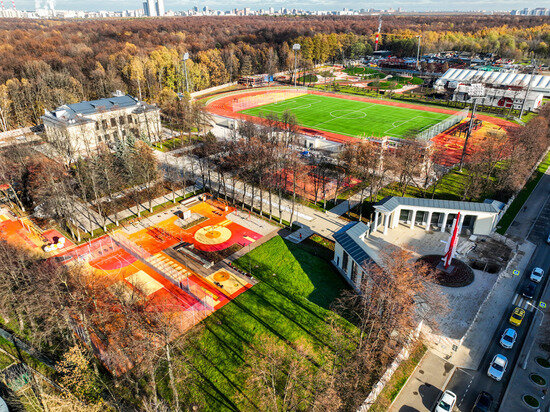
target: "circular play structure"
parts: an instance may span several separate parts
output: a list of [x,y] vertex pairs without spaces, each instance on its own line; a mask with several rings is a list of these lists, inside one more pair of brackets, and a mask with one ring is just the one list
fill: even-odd
[[194,237],[197,242],[207,245],[217,245],[226,242],[231,238],[232,232],[225,227],[221,226],[207,226],[200,229],[195,233]]
[[438,267],[442,261],[443,255],[427,255],[418,259],[418,262],[426,264],[430,269],[433,276],[433,282],[442,286],[451,287],[462,287],[470,285],[474,280],[474,272],[467,264],[457,259],[452,259],[450,271],[445,271],[439,268]]

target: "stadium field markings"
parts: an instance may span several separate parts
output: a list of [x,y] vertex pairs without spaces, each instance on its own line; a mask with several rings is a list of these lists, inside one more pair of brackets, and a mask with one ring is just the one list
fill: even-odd
[[[262,117],[269,112],[280,113],[287,110],[293,113],[296,117],[299,125],[307,128],[311,128],[352,137],[375,136],[379,137],[384,135],[398,138],[402,138],[407,132],[413,128],[420,131],[425,130],[447,119],[450,115],[434,112],[423,112],[422,110],[376,103],[352,100],[329,96],[302,95],[274,103],[268,103],[241,111],[241,113]],[[414,112],[414,117],[408,119],[410,110]],[[370,112],[367,116],[366,109]],[[399,133],[402,128],[406,129]],[[388,124],[393,126],[388,128]]]

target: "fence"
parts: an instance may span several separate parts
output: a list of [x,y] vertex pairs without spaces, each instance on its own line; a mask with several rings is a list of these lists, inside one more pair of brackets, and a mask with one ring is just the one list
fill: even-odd
[[417,139],[422,140],[429,140],[439,134],[453,126],[459,123],[464,119],[468,117],[469,108],[465,108],[456,114],[440,122],[417,134]]

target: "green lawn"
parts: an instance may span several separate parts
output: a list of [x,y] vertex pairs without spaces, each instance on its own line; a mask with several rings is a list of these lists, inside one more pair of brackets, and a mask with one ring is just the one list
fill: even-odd
[[[328,261],[308,252],[300,246],[287,242],[280,237],[275,237],[236,261],[236,265],[248,271],[250,266],[252,273],[260,282],[206,319],[203,323],[204,329],[195,345],[189,346],[187,353],[193,360],[198,376],[192,390],[194,399],[202,400],[207,411],[255,409],[246,399],[246,394],[242,394],[243,380],[244,352],[263,335],[274,335],[291,346],[299,339],[304,339],[319,349],[330,347],[330,332],[325,323],[328,318],[336,315],[327,308],[346,286],[344,282],[332,268]],[[337,318],[352,334],[356,329],[341,318]]]
[[299,124],[312,129],[336,133],[349,136],[371,136],[380,137],[387,136],[401,138],[411,133],[423,130],[446,119],[450,115],[419,110],[327,96],[313,95],[304,95],[278,102],[255,107],[243,111],[240,113],[261,117],[271,112],[280,114],[288,110],[295,115]]

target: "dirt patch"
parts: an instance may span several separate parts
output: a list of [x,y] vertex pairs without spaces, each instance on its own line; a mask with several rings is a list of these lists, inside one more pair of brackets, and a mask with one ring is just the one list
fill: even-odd
[[465,263],[457,259],[453,259],[451,263],[452,271],[448,273],[436,267],[441,263],[443,256],[441,255],[427,255],[418,259],[418,262],[424,263],[428,265],[432,271],[434,277],[433,281],[441,286],[452,287],[463,287],[471,284],[475,278],[473,270]]

